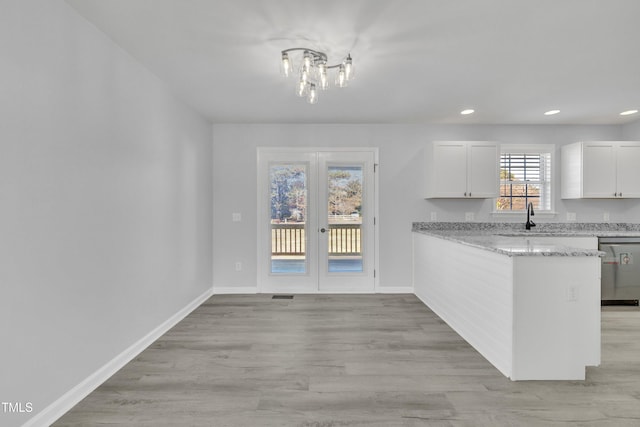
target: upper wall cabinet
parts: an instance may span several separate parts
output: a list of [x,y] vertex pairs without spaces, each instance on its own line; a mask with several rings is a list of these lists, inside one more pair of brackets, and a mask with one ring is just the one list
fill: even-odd
[[592,141],[588,142],[580,142],[566,145],[561,148],[561,197],[565,199],[588,198],[640,198],[640,142],[634,141]]
[[425,151],[426,158],[427,184],[426,198],[494,198],[499,196],[499,147],[496,142],[478,141],[435,141]]

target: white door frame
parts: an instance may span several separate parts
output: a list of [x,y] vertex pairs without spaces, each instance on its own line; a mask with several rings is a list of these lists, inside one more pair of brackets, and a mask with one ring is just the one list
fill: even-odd
[[[265,179],[260,172],[264,159],[280,154],[286,158],[287,153],[300,155],[307,153],[336,152],[364,152],[373,154],[376,171],[373,175],[374,211],[374,234],[373,238],[374,252],[372,257],[374,264],[374,294],[379,292],[379,228],[379,180],[378,176],[379,152],[378,147],[257,147],[257,204],[258,208],[257,217],[257,246],[256,250],[257,262],[257,276],[256,280],[258,293],[271,292],[269,288],[265,286],[264,279],[270,273],[267,269],[267,263],[264,262],[265,250],[269,243],[264,240],[268,237],[263,230],[266,218],[262,203],[266,196]],[[300,289],[290,289],[290,293],[339,293],[339,291],[319,291],[317,287],[312,290],[308,288]],[[345,291],[345,293],[353,293],[359,291]],[[369,290],[361,293],[370,293]]]

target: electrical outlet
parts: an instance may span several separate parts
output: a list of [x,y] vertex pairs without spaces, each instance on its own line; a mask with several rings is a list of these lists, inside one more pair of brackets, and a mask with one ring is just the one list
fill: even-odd
[[574,212],[568,212],[567,211],[566,216],[567,221],[576,221],[576,213]]
[[242,270],[242,263],[238,261],[238,262],[235,263],[235,271],[239,272],[240,271]]
[[609,222],[610,220],[610,213],[607,211],[606,210],[603,214],[603,221],[605,222]]
[[232,216],[232,221],[235,222],[241,222],[241,213],[233,213]]
[[579,286],[574,284],[571,284],[567,286],[567,301],[570,302],[578,301],[579,297]]
[[465,221],[474,221],[474,218],[475,216],[473,212],[466,212],[465,215]]
[[437,221],[437,212],[431,212],[430,217],[432,222],[433,221]]

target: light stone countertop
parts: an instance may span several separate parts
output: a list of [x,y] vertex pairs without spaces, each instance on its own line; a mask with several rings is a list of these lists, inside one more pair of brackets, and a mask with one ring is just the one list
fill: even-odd
[[491,251],[509,256],[590,256],[601,257],[605,254],[600,251],[573,247],[548,242],[540,237],[640,237],[640,224],[618,223],[552,223],[538,224],[534,230],[524,230],[524,224],[516,223],[485,223],[463,222],[415,222],[412,228],[413,232],[424,234]]

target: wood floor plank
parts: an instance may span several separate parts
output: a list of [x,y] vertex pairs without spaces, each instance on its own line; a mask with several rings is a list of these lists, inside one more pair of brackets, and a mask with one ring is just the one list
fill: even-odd
[[270,295],[218,295],[211,298],[61,418],[54,426],[375,426],[610,426],[640,426],[640,309],[606,307],[602,313],[602,366],[587,369],[587,381],[538,381],[510,382],[413,295],[297,295],[291,300],[272,300]]

